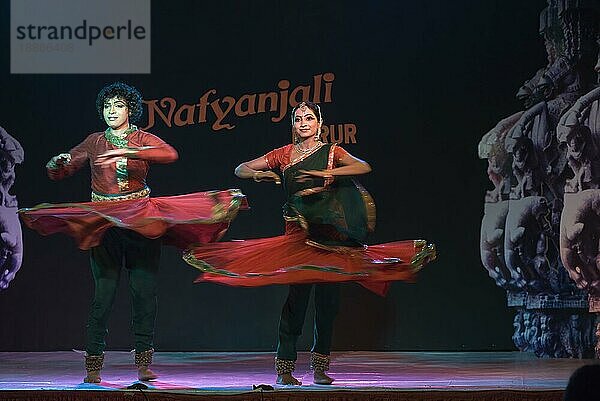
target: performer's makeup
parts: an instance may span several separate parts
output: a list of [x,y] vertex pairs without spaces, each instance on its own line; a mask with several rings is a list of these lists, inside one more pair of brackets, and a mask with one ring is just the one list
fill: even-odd
[[305,106],[301,106],[295,111],[294,116],[294,127],[298,135],[302,138],[307,138],[315,135],[319,127],[319,122],[315,114],[309,107]]
[[129,110],[125,101],[122,98],[114,97],[105,100],[103,110],[103,116],[105,121],[108,126],[114,130],[120,130],[129,127]]

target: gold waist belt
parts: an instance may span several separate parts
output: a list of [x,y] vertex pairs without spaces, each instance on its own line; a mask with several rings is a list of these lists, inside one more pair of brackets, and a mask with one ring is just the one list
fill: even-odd
[[103,194],[92,192],[91,197],[92,202],[120,201],[125,200],[129,200],[149,197],[150,192],[150,188],[146,187],[137,191],[124,194]]

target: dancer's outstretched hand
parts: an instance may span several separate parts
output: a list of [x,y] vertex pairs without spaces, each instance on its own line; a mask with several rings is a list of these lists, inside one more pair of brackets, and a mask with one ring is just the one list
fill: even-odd
[[281,179],[278,174],[277,174],[272,171],[257,171],[257,172],[253,174],[253,177],[254,181],[258,182],[265,181],[269,181],[273,182],[278,185],[281,184]]
[[300,174],[294,178],[298,182],[306,182],[311,180],[317,177],[322,178],[331,178],[334,176],[325,170],[299,170]]
[[94,162],[95,165],[100,166],[107,166],[118,161],[120,159],[126,157],[130,157],[135,154],[135,149],[127,148],[121,148],[115,149],[110,150],[97,156],[96,160]]
[[55,169],[59,168],[59,166],[63,165],[67,165],[70,163],[71,159],[71,155],[68,153],[61,153],[61,154],[54,156],[50,159],[46,165],[47,168],[51,169]]

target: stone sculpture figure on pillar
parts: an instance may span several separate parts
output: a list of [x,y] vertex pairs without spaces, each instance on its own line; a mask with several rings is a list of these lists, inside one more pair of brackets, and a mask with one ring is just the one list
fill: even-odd
[[[600,173],[600,154],[599,150],[600,138],[600,85],[581,97],[575,103],[561,118],[557,128],[557,137],[559,141],[567,144],[569,165],[571,175],[565,184],[565,207],[561,221],[560,250],[564,265],[570,276],[580,289],[584,290],[588,295],[589,311],[596,315],[596,343],[595,348],[596,356],[600,358],[600,342],[597,337],[600,330],[600,321],[598,317],[600,310]],[[600,54],[596,69],[600,79]]]
[[9,192],[15,181],[15,166],[23,162],[24,156],[24,151],[18,141],[11,136],[0,126],[0,290],[6,289],[11,281],[13,280],[22,263],[22,234],[20,222],[17,213],[17,198]]
[[487,270],[490,277],[495,280],[496,284],[504,289],[517,288],[514,280],[505,263],[504,247],[506,219],[508,212],[512,176],[511,171],[512,158],[505,148],[505,138],[509,130],[523,113],[519,112],[501,121],[483,137],[479,144],[479,157],[488,160],[487,174],[495,188],[486,193],[485,200],[485,211],[481,226],[480,249],[482,264]]
[[[497,285],[507,290],[508,305],[517,308],[514,323],[513,341],[519,350],[535,352],[538,356],[561,357],[576,357],[589,356],[595,341],[593,326],[595,316],[587,312],[588,302],[586,292],[576,288],[570,277],[582,288],[590,292],[590,282],[599,282],[589,271],[578,273],[575,265],[594,262],[594,271],[598,274],[600,239],[600,217],[587,225],[565,224],[564,210],[568,208],[565,203],[573,191],[596,190],[599,186],[598,142],[593,129],[577,128],[561,133],[559,123],[594,85],[594,66],[598,49],[598,25],[600,6],[598,0],[578,1],[548,0],[548,6],[540,13],[540,29],[547,55],[547,63],[519,88],[517,96],[526,109],[502,120],[479,143],[479,157],[488,160],[488,175],[495,188],[486,193],[480,244],[482,263]],[[566,267],[563,242],[563,228],[569,239],[580,239],[571,246],[570,255],[574,268]],[[569,121],[577,122],[589,114],[581,105]],[[597,204],[590,201],[585,210],[600,210],[600,198]],[[590,237],[586,229],[596,232]],[[504,250],[498,249],[503,242]]]
[[585,125],[574,126],[566,136],[567,152],[567,156],[568,164],[573,173],[573,177],[567,180],[565,186],[565,192],[574,193],[588,189],[598,189],[600,184],[600,163],[598,150],[592,138],[591,130]]

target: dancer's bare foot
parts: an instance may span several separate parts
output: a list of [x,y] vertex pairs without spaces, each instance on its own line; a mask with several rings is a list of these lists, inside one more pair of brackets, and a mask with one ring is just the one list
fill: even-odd
[[316,384],[325,385],[329,385],[333,383],[334,379],[328,376],[325,372],[321,371],[315,371],[313,377],[313,382]]
[[283,373],[285,374],[278,375],[277,378],[276,383],[282,385],[298,385],[298,386],[302,384],[299,380],[293,377],[291,373]]
[[152,370],[145,366],[143,366],[138,368],[138,379],[141,381],[149,381],[154,380],[158,378],[158,375],[152,371]]
[[89,371],[88,370],[87,375],[84,379],[84,383],[100,383],[101,381],[100,370],[96,370],[94,371]]

